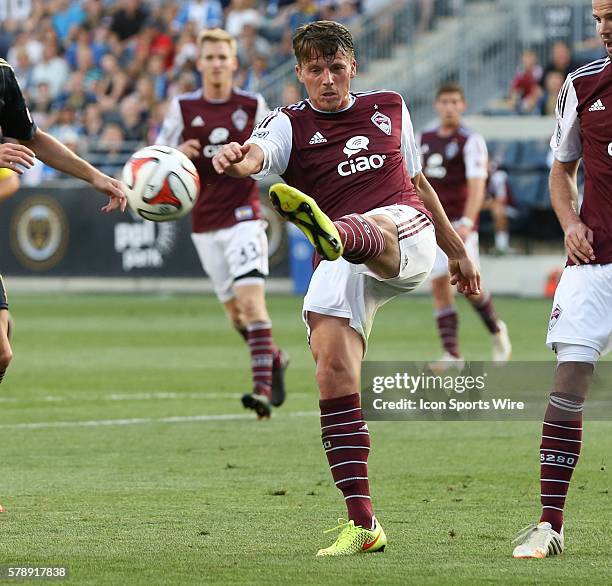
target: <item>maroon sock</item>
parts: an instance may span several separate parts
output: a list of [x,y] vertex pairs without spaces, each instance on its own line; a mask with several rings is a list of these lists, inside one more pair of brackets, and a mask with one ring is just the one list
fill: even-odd
[[457,334],[458,328],[458,314],[454,306],[450,306],[436,313],[438,330],[441,338],[444,349],[450,354],[457,358],[460,357]]
[[[280,348],[273,344],[272,346],[273,358],[273,367],[276,368],[280,367],[281,360],[282,354]],[[246,327],[236,327],[235,329],[248,345],[248,333]]]
[[490,293],[486,298],[477,305],[473,305],[474,309],[477,311],[485,325],[492,335],[499,332],[498,319],[495,309],[493,305]]
[[343,258],[353,264],[362,264],[379,256],[384,251],[384,235],[381,229],[373,222],[367,218],[359,214],[351,214],[342,217],[336,221],[334,223],[338,230],[344,247]]
[[270,322],[254,322],[247,325],[248,341],[251,357],[251,365],[255,392],[271,397],[272,367],[273,367],[274,347],[272,340],[272,331]]
[[549,522],[555,531],[560,532],[563,522],[563,513],[565,501],[573,471],[579,458],[582,436],[582,412],[584,400],[577,396],[559,393],[552,393],[545,415],[540,450],[541,471],[540,476],[542,513],[540,522]]
[[353,520],[355,524],[370,529],[373,523],[373,512],[369,488],[367,463],[370,447],[369,431],[360,406],[360,395],[356,393],[334,399],[320,400],[322,439],[323,444],[335,484],[342,491],[347,508],[349,520]]

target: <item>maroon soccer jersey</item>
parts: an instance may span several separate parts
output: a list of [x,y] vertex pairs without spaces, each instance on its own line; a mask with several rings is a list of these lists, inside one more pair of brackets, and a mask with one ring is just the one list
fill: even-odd
[[351,94],[349,105],[344,110],[332,113],[315,110],[308,101],[275,110],[258,125],[249,141],[259,145],[264,152],[264,166],[257,179],[271,173],[280,174],[287,183],[314,197],[323,211],[334,219],[350,213],[363,213],[382,206],[402,203],[428,213],[416,193],[411,180],[421,169],[409,114],[401,96],[394,92],[383,91]]
[[229,100],[222,102],[207,101],[203,98],[202,89],[192,93],[179,96],[172,101],[156,143],[175,147],[190,139],[199,139],[202,149],[201,155],[193,160],[201,179],[201,192],[192,212],[192,228],[195,233],[210,231],[232,226],[238,222],[261,218],[259,192],[255,182],[251,178],[239,179],[217,174],[212,165],[212,158],[224,144],[235,141],[242,143],[249,137],[256,123],[268,113],[262,96],[234,90]]
[[562,162],[576,161],[582,157],[585,175],[584,194],[580,214],[582,221],[593,230],[594,240],[593,247],[596,258],[595,262],[599,264],[607,264],[612,262],[612,68],[609,57],[588,64],[569,74],[559,95],[556,112],[557,120],[556,131],[550,142],[556,159]]
[[437,193],[448,217],[452,222],[460,219],[464,214],[465,206],[468,196],[468,178],[487,178],[487,151],[484,139],[479,135],[463,127],[459,127],[451,136],[440,136],[440,126],[434,128],[423,132],[420,142],[420,149],[423,160],[423,172]]

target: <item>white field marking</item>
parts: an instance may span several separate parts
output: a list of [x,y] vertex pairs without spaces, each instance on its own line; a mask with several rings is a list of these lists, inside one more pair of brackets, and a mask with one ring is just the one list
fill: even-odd
[[[40,402],[52,403],[57,402],[78,401],[134,401],[157,400],[194,399],[235,399],[240,398],[243,394],[230,392],[225,393],[215,392],[187,392],[183,393],[177,392],[142,392],[140,393],[116,393],[94,396],[82,396],[78,395],[58,396],[48,396],[36,397],[28,399],[12,397],[0,397],[0,404],[4,403],[17,404],[28,404]],[[291,396],[305,396],[305,393],[293,393],[292,391]]]
[[[43,422],[11,424],[4,424],[0,425],[0,430],[64,428],[81,427],[91,427],[114,426],[169,423],[186,423],[220,421],[255,420],[252,413],[244,414],[227,414],[209,415],[177,416],[158,418],[140,418],[105,420],[73,421]],[[276,417],[284,418],[287,417],[310,417],[319,415],[318,411],[310,412],[291,412]]]

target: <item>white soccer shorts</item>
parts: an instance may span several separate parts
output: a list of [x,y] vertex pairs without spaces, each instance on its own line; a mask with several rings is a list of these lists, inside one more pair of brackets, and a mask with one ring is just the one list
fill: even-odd
[[416,229],[401,236],[399,241],[401,254],[399,276],[388,279],[383,279],[372,272],[364,264],[358,265],[352,264],[341,258],[335,261],[322,261],[313,274],[303,305],[302,316],[310,337],[308,321],[308,312],[344,318],[348,319],[351,327],[360,334],[364,342],[364,349],[367,349],[367,342],[376,312],[381,306],[397,296],[411,292],[419,286],[427,277],[432,268],[436,252],[435,232],[431,222],[419,223],[424,214],[409,206],[403,205],[392,205],[373,210],[363,215],[384,215],[390,218],[398,227],[415,225]]
[[556,343],[572,344],[590,347],[603,354],[610,350],[612,342],[612,263],[603,265],[588,265],[570,266],[565,268],[555,293],[546,342],[549,347],[554,349]]
[[240,277],[255,271],[264,275],[268,275],[268,244],[265,229],[266,225],[263,220],[251,220],[238,223],[231,227],[203,233],[192,233],[192,239],[202,265],[212,282],[217,296],[220,302],[224,303],[235,297],[234,290],[234,283],[238,279],[244,283],[261,282],[261,277],[239,279]]
[[[448,257],[441,248],[437,246],[436,258],[431,273],[431,278],[435,279],[440,277],[449,276],[448,267]],[[464,243],[469,256],[476,265],[479,266],[479,237],[477,231],[472,231]]]

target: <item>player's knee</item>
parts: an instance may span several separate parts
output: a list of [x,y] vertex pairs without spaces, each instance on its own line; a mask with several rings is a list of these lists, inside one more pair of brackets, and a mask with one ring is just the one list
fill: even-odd
[[329,388],[337,388],[352,387],[356,388],[358,381],[347,359],[331,352],[324,352],[315,357],[317,365],[316,368],[316,377],[318,385],[320,389]]
[[7,346],[8,347],[0,349],[0,373],[7,369],[13,357],[11,348]]

